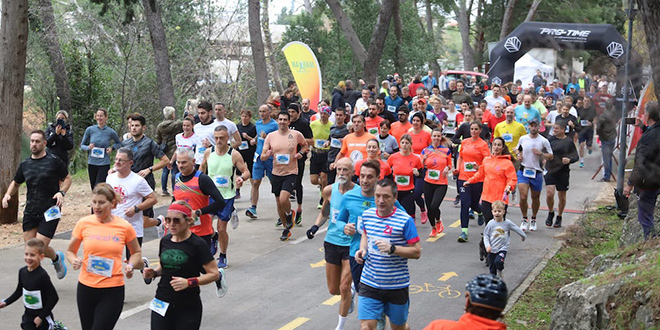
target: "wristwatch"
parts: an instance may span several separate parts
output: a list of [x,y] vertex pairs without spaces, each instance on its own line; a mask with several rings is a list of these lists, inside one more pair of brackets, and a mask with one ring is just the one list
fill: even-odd
[[196,209],[195,214],[197,217],[201,216],[202,213],[201,210],[197,210]]
[[396,246],[395,245],[391,245],[389,253],[390,255],[394,253],[396,249]]
[[66,195],[67,194],[63,191],[61,190],[57,192],[61,193],[61,194],[64,198]]
[[135,213],[139,213],[140,211],[140,209],[136,206],[134,206],[134,211]]

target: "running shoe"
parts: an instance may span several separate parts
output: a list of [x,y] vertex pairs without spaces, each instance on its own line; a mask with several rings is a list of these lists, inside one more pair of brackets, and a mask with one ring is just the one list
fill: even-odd
[[291,201],[295,201],[296,199],[296,191],[294,190],[290,195],[290,199]]
[[[146,257],[142,257],[142,260],[144,264],[143,268],[139,271],[142,273],[143,273],[144,269],[149,268],[149,263],[147,258]],[[143,278],[144,282],[148,285],[151,284],[153,279],[151,278]]]
[[549,212],[547,217],[545,221],[545,225],[548,227],[552,227],[553,226],[554,212]]
[[255,206],[251,206],[250,208],[246,210],[245,215],[252,219],[258,218],[257,217],[257,213],[256,208]]
[[219,270],[220,274],[220,278],[216,282],[216,293],[219,299],[225,296],[228,290],[228,287],[226,279],[226,275],[224,269],[220,268]]
[[467,233],[463,232],[461,232],[460,236],[458,238],[458,242],[466,242],[468,241],[468,237]]
[[497,270],[497,276],[502,280],[504,280],[503,271],[504,270]]
[[529,230],[532,231],[536,231],[537,229],[536,220],[531,220],[530,222],[530,226]]
[[584,161],[580,161],[579,166],[581,168],[585,167],[584,166]]
[[557,216],[554,223],[553,227],[556,228],[560,228],[562,223],[562,216]]
[[233,230],[237,229],[239,225],[239,218],[237,214],[236,210],[234,210],[231,215],[230,220],[231,226]]
[[436,222],[436,227],[438,235],[444,231],[444,226],[441,218]]
[[223,269],[227,267],[227,259],[226,255],[220,254],[218,258],[217,259],[217,265],[219,269]]
[[473,210],[471,208],[469,211],[469,219],[473,219],[475,218],[475,214]]
[[588,154],[591,155],[592,153],[592,149],[588,149]]
[[296,212],[295,222],[296,226],[300,227],[301,225],[302,227],[301,221],[302,223],[302,216],[301,212]]
[[285,229],[290,230],[293,228],[294,224],[294,219],[296,216],[296,211],[292,210],[291,209],[291,213],[288,215],[286,215],[286,220]]
[[162,196],[167,197],[165,196],[170,196],[170,193],[166,190],[162,190],[160,194]]
[[456,206],[458,206],[460,203],[460,197],[458,194],[453,202],[453,205]]
[[57,276],[58,279],[62,279],[66,276],[67,272],[67,267],[64,260],[65,258],[64,254],[60,251],[56,251],[57,261],[53,261],[52,264],[54,266]]
[[432,226],[432,230],[429,236],[430,237],[436,237],[438,233],[437,230],[438,229],[434,226],[433,228]]
[[165,226],[165,218],[163,215],[159,215],[157,218],[160,222],[160,224],[156,226],[157,234],[159,238],[160,238],[164,237],[167,233],[167,229]]
[[319,201],[319,203],[317,207],[317,209],[322,209],[323,203],[324,201],[322,196]]
[[280,218],[279,217],[276,223],[276,227],[278,227],[282,226],[282,222]]
[[351,304],[349,308],[348,314],[350,314],[354,311],[355,305],[355,300],[356,292],[353,281],[351,284]]
[[284,229],[281,236],[280,235],[280,240],[282,241],[286,241],[290,238],[291,234],[290,230],[288,229]]
[[528,220],[524,219],[523,219],[520,226],[521,230],[524,232],[529,230],[529,225]]
[[477,221],[479,226],[480,226],[484,225],[485,221],[485,219],[483,215],[484,214],[478,214],[478,219]]
[[428,215],[426,210],[420,213],[421,223],[424,224],[428,221]]
[[218,233],[216,232],[214,232],[213,237],[212,235],[211,242],[210,251],[212,255],[215,255],[217,253],[218,249]]

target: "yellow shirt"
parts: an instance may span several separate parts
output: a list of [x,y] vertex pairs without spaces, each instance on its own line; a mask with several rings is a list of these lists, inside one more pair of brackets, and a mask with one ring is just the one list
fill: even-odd
[[514,153],[513,149],[518,145],[518,142],[521,136],[526,135],[527,133],[524,125],[518,122],[514,121],[510,124],[504,121],[496,125],[493,136],[494,138],[501,137],[505,140],[505,143],[512,154]]

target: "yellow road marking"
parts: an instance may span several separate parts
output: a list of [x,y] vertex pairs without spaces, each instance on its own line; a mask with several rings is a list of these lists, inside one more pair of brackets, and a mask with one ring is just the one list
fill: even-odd
[[460,225],[460,219],[450,225],[449,226],[449,227],[454,228],[459,227]]
[[296,329],[296,328],[310,320],[309,318],[303,317],[299,317],[278,329],[279,330],[291,330]]
[[341,301],[341,297],[340,295],[336,295],[334,296],[333,296],[322,303],[323,305],[332,306],[336,304]]
[[325,266],[326,262],[325,260],[321,260],[320,262],[314,263],[310,263],[310,267],[312,268],[316,268]]
[[447,273],[442,273],[443,275],[437,280],[440,281],[446,281],[451,278],[457,276],[458,276],[458,274],[454,272],[445,272]]
[[445,233],[440,233],[439,235],[438,233],[436,237],[430,237],[427,239],[425,240],[428,242],[434,242],[436,241],[445,235]]

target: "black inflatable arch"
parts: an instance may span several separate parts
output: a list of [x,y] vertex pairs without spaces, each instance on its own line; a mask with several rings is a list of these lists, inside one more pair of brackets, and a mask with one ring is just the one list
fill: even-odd
[[[533,48],[550,48],[560,50],[597,50],[609,56],[617,68],[617,96],[621,96],[621,89],[623,85],[624,73],[627,45],[626,41],[613,25],[605,24],[586,24],[564,23],[534,22],[525,22],[521,24],[492,50],[490,56],[489,84],[501,84],[513,81],[515,62]],[[629,78],[632,82],[633,90],[639,90],[641,82],[641,62],[638,55],[633,50],[629,67]]]

